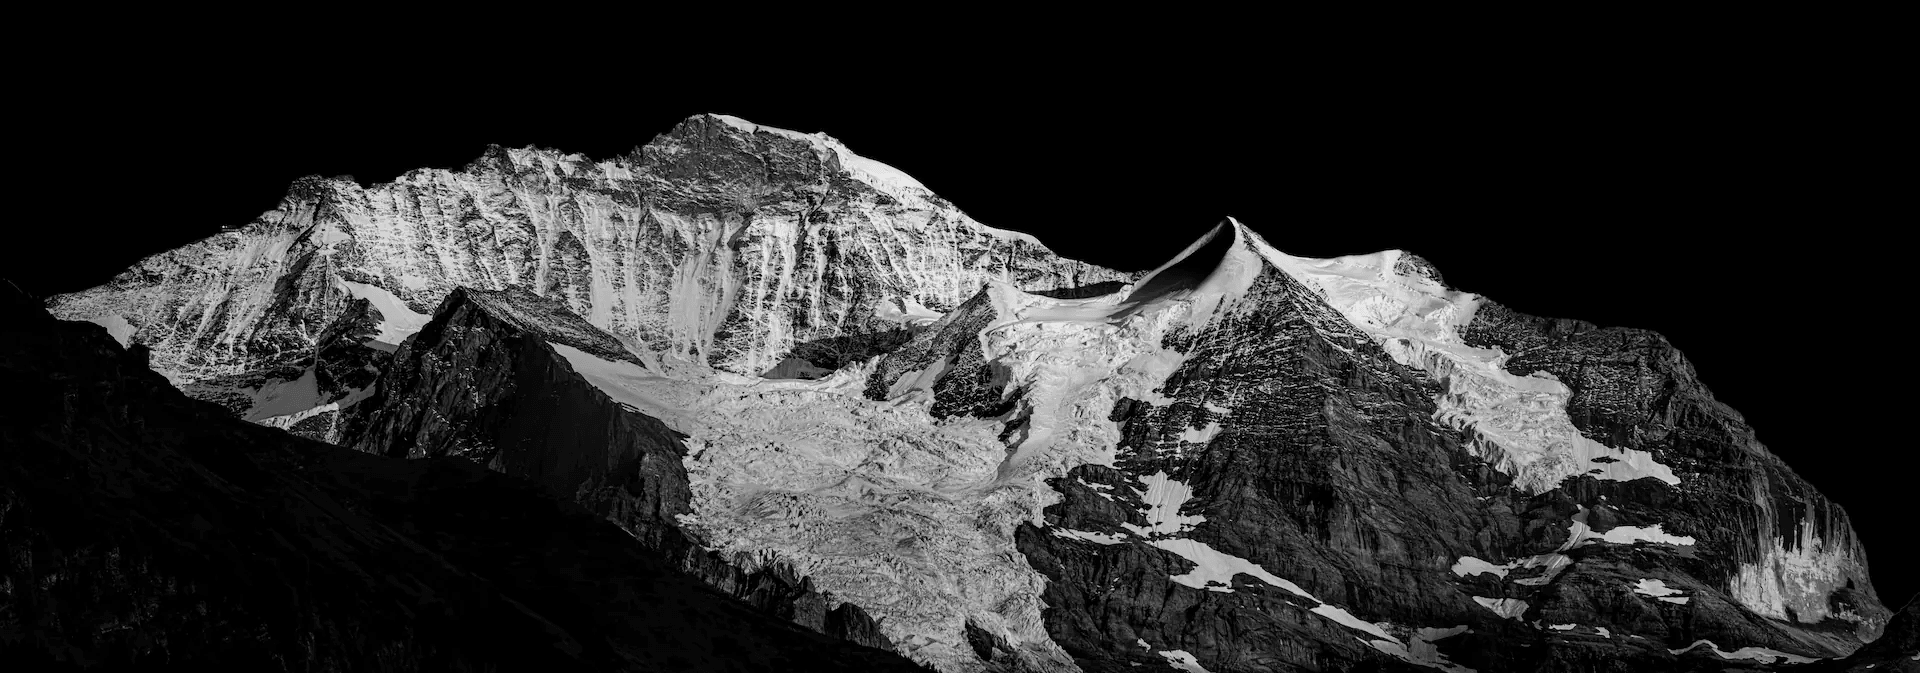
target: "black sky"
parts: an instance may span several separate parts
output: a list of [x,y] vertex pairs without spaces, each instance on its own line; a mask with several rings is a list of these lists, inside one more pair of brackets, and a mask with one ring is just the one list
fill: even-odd
[[663,45],[656,34],[610,53],[491,47],[360,58],[133,41],[23,71],[17,92],[28,117],[9,163],[31,177],[12,197],[30,216],[13,222],[0,274],[41,295],[99,284],[140,257],[244,223],[276,203],[290,180],[313,173],[382,182],[415,167],[460,167],[492,144],[546,146],[603,158],[625,153],[693,113],[722,112],[771,126],[832,134],[860,154],[901,168],[985,224],[1033,233],[1061,254],[1128,270],[1154,267],[1227,214],[1241,219],[1286,253],[1321,257],[1402,248],[1431,259],[1454,286],[1532,313],[1659,330],[1686,352],[1716,395],[1746,415],[1768,445],[1857,518],[1884,601],[1896,607],[1920,588],[1910,560],[1894,556],[1911,526],[1912,441],[1895,432],[1907,406],[1905,251],[1893,236],[1911,224],[1909,151],[1898,144],[1894,86],[1868,66],[1886,60],[1874,42],[1678,33],[1571,39],[1555,32],[1520,40],[1226,40],[1150,50],[1129,36],[943,49],[944,58],[913,58],[934,48],[909,41],[843,52],[824,46],[725,59],[713,42]]

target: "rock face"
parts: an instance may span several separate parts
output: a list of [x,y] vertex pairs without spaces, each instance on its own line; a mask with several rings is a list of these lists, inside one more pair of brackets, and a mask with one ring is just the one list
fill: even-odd
[[677,514],[688,512],[688,487],[680,460],[685,451],[676,434],[652,417],[628,410],[576,376],[556,348],[572,348],[638,363],[619,343],[556,304],[518,288],[500,292],[460,289],[449,295],[430,324],[403,344],[370,401],[348,409],[340,442],[343,446],[395,458],[458,457],[541,484],[557,497],[579,499],[641,539],[657,543]]
[[1676,528],[1699,532],[1702,546],[1720,551],[1700,566],[1701,579],[1713,587],[1725,586],[1727,598],[1758,615],[1797,625],[1836,627],[1871,640],[1885,615],[1867,581],[1865,554],[1844,513],[1758,443],[1740,415],[1714,399],[1683,356],[1659,335],[1642,330],[1597,327],[1580,321],[1543,319],[1519,314],[1490,303],[1482,306],[1465,333],[1466,343],[1516,354],[1504,363],[1508,373],[1543,372],[1565,382],[1572,393],[1566,402],[1566,413],[1585,436],[1619,448],[1650,452],[1687,477],[1679,488],[1653,493],[1606,481],[1582,482],[1564,487],[1585,499],[1609,497],[1618,509],[1660,509]]
[[634,543],[628,534],[531,483],[487,471],[463,459],[392,460],[334,447],[233,419],[217,405],[187,399],[97,325],[57,321],[6,286],[0,286],[0,382],[11,392],[0,423],[0,546],[0,660],[11,670],[131,670],[235,668],[247,670],[498,670],[502,661],[550,670],[890,670],[921,670],[896,655],[814,634],[732,600]]
[[629,157],[598,163],[543,150],[498,150],[463,171],[416,171],[387,186],[308,179],[278,209],[245,228],[148,259],[107,286],[51,301],[57,314],[99,322],[123,342],[151,347],[154,368],[242,417],[400,461],[466,460],[538,484],[545,496],[575,501],[629,533],[631,545],[756,608],[755,614],[889,650],[944,671],[1464,671],[1754,670],[1882,652],[1910,640],[1911,621],[1889,623],[1846,515],[1759,445],[1739,415],[1715,401],[1681,355],[1655,333],[1526,316],[1446,285],[1433,265],[1399,250],[1326,260],[1290,257],[1231,220],[1141,278],[1055,257],[1029,238],[980,226],[899,172],[852,155],[835,141],[710,115],[690,119]]
[[1056,257],[1031,237],[982,226],[899,171],[852,154],[832,138],[761,127],[727,116],[702,114],[626,156],[600,162],[552,151],[495,149],[461,171],[420,170],[368,188],[345,179],[308,178],[295,184],[279,207],[248,225],[144,260],[104,287],[55,298],[49,305],[56,316],[109,324],[152,350],[155,368],[182,385],[279,366],[303,359],[353,298],[367,299],[386,317],[383,342],[394,345],[456,287],[496,290],[515,284],[558,299],[597,327],[639,342],[646,353],[686,358],[741,374],[758,374],[779,364],[796,345],[830,337],[855,342],[901,327],[876,313],[887,302],[949,310],[991,277],[1036,290],[1124,279],[1113,271]]

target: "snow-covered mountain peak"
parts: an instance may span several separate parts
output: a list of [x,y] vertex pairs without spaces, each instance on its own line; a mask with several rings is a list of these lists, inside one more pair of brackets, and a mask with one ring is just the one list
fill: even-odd
[[[921,200],[938,198],[930,189],[907,173],[887,164],[854,153],[845,144],[823,132],[808,133],[758,124],[730,115],[708,113],[698,116],[717,121],[732,129],[750,135],[763,133],[807,144],[819,155],[823,163],[836,167],[850,177],[896,200]],[[985,227],[989,233],[1042,246],[1037,238],[1021,232]]]
[[492,291],[515,285],[559,301],[594,325],[655,353],[644,358],[680,360],[745,375],[764,373],[800,349],[843,351],[951,309],[994,278],[1031,291],[1078,287],[1128,279],[1129,275],[1058,257],[1031,236],[983,226],[899,170],[860,157],[826,135],[797,133],[719,115],[697,115],[628,155],[602,160],[550,149],[495,147],[461,170],[421,169],[366,187],[349,179],[312,177],[294,182],[279,206],[242,226],[143,260],[109,285],[54,298],[48,304],[59,317],[111,324],[131,342],[152,346],[154,368],[182,384],[298,361],[350,299],[364,298],[376,303],[386,323],[378,341],[392,348],[458,286]]

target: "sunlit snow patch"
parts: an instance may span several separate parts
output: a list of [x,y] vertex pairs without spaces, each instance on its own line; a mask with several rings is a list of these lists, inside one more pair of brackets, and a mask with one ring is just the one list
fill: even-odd
[[1085,541],[1103,545],[1119,544],[1125,541],[1125,536],[1103,533],[1083,531],[1058,527],[1052,527],[1052,535]]
[[[1220,551],[1200,541],[1169,536],[1188,531],[1206,520],[1204,516],[1179,514],[1181,509],[1194,493],[1190,487],[1161,471],[1140,480],[1147,487],[1141,495],[1147,508],[1143,513],[1148,521],[1147,527],[1125,523],[1121,524],[1147,544],[1172,553],[1194,564],[1193,569],[1183,574],[1169,577],[1170,581],[1193,588],[1225,593],[1234,592],[1233,578],[1244,574],[1318,604],[1308,610],[1322,617],[1399,645],[1399,641],[1376,625],[1359,618],[1340,607],[1321,601],[1291,581],[1274,575],[1250,560]],[[1053,535],[1105,545],[1125,542],[1127,537],[1060,528],[1054,528]]]
[[[1589,530],[1582,531],[1583,537],[1579,538],[1581,544],[1594,540],[1615,544],[1629,545],[1639,542],[1646,542],[1678,546],[1692,546],[1697,541],[1691,536],[1672,535],[1664,532],[1660,523],[1650,527],[1618,526],[1610,529],[1603,533],[1593,533]],[[1578,522],[1581,527],[1586,525],[1582,522]]]
[[1683,605],[1689,603],[1689,598],[1681,595],[1682,591],[1666,586],[1663,580],[1656,579],[1641,579],[1632,587],[1635,593],[1655,598],[1665,602]]
[[1158,651],[1161,656],[1165,657],[1172,668],[1191,673],[1211,673],[1201,666],[1193,655],[1183,650]]
[[1173,582],[1194,588],[1220,592],[1232,592],[1231,581],[1237,574],[1247,574],[1267,583],[1304,597],[1311,596],[1293,583],[1273,575],[1257,564],[1243,558],[1221,552],[1204,543],[1188,539],[1161,539],[1150,541],[1151,545],[1173,553],[1196,565],[1194,569],[1182,575],[1170,577]]
[[1586,522],[1589,513],[1582,506],[1569,523],[1569,537],[1553,552],[1525,557],[1503,564],[1495,564],[1473,557],[1462,557],[1451,567],[1454,574],[1463,577],[1484,573],[1492,573],[1504,578],[1513,570],[1541,568],[1540,572],[1531,576],[1511,579],[1512,583],[1528,586],[1542,586],[1552,581],[1572,563],[1572,557],[1564,553],[1586,545],[1600,543],[1629,545],[1643,542],[1681,546],[1695,545],[1695,537],[1667,534],[1659,523],[1649,527],[1618,526],[1603,533],[1595,533]]
[[414,312],[404,302],[391,292],[379,286],[351,281],[342,281],[354,297],[367,300],[381,315],[380,332],[373,339],[390,347],[398,346],[407,337],[417,332],[432,320],[430,316]]
[[1684,648],[1668,650],[1671,653],[1677,655],[1689,652],[1704,645],[1721,658],[1728,659],[1745,659],[1763,663],[1777,663],[1800,664],[1813,662],[1817,659],[1759,647],[1743,647],[1730,652],[1722,650],[1710,640],[1698,640]]
[[649,387],[661,381],[661,377],[633,363],[624,361],[609,361],[564,344],[548,343],[551,347],[565,359],[575,371],[611,399],[643,413],[665,420],[677,415],[678,409],[648,394]]
[[131,346],[131,338],[137,330],[123,316],[115,314],[91,317],[87,320],[94,323],[106,329],[110,335],[123,347]]
[[1465,577],[1485,573],[1491,573],[1504,578],[1508,573],[1513,564],[1494,564],[1478,558],[1469,556],[1462,556],[1451,568],[1452,572],[1458,576]]
[[1569,527],[1569,539],[1560,546],[1557,551],[1566,551],[1595,542],[1629,545],[1641,542],[1679,546],[1690,546],[1696,544],[1696,539],[1690,536],[1671,535],[1665,532],[1662,524],[1655,524],[1649,527],[1627,526],[1617,526],[1602,533],[1595,533],[1587,522],[1588,513],[1583,505],[1573,517]]
[[1322,603],[1309,611],[1351,628],[1384,638],[1392,639],[1392,636],[1388,634],[1377,625],[1360,619],[1338,606],[1326,603]]

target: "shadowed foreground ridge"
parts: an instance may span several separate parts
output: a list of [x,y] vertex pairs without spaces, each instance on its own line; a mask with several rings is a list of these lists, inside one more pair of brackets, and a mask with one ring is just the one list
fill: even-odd
[[235,420],[216,405],[188,399],[146,367],[144,348],[123,349],[97,325],[57,321],[10,285],[0,288],[0,381],[17,401],[0,412],[0,533],[7,553],[0,574],[0,658],[12,671],[37,667],[114,669],[233,665],[246,670],[647,670],[734,671],[791,670],[921,670],[897,656],[808,632],[724,596],[641,549],[620,529],[529,484],[460,459],[393,460],[343,449]]

